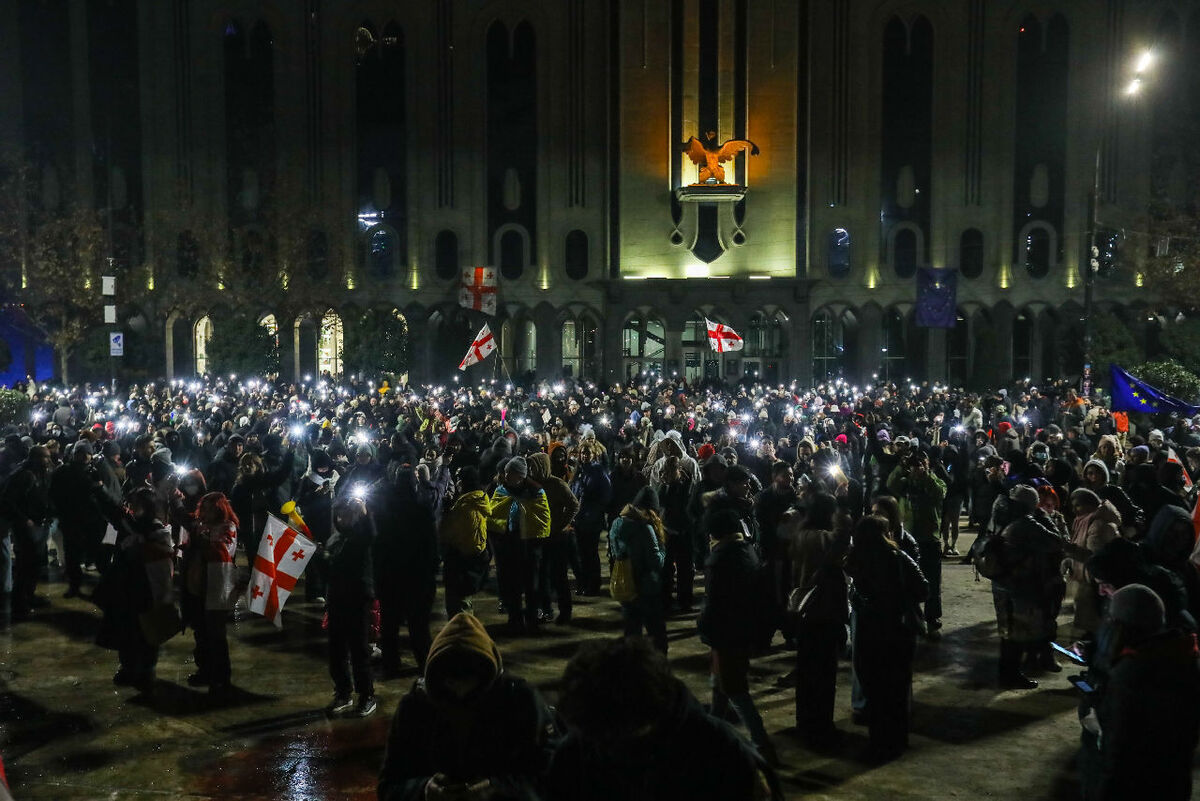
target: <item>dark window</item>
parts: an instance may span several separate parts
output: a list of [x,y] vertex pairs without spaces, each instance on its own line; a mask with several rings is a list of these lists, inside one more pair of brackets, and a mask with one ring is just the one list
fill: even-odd
[[903,279],[911,278],[915,274],[918,261],[918,245],[916,232],[910,229],[903,229],[897,233],[893,241],[893,265],[896,275]]
[[589,246],[587,234],[581,230],[573,230],[568,233],[566,240],[565,259],[567,276],[575,281],[586,277],[588,270]]
[[983,243],[983,234],[979,229],[971,228],[963,231],[960,236],[959,251],[959,270],[964,277],[972,279],[982,276],[984,262]]
[[374,278],[385,279],[391,278],[394,272],[396,255],[396,245],[394,233],[386,229],[378,228],[369,236],[367,260],[370,273]]
[[851,266],[851,238],[847,230],[843,228],[835,228],[828,236],[828,248],[827,265],[829,274],[835,278],[844,278],[849,275]]
[[392,227],[393,259],[406,264],[407,250],[406,160],[407,124],[405,112],[405,44],[402,30],[394,23],[386,24],[381,35],[367,22],[363,22],[355,32],[353,41],[356,55],[355,74],[355,120],[357,171],[357,199],[359,220],[366,226],[386,223]]
[[1038,227],[1029,230],[1023,243],[1025,267],[1031,277],[1038,279],[1045,277],[1049,272],[1051,264],[1051,236],[1049,231],[1042,227]]
[[515,279],[520,278],[526,265],[526,255],[523,236],[518,231],[508,230],[501,236],[500,245],[500,266],[503,277],[507,279]]
[[190,231],[184,231],[179,234],[177,238],[176,264],[178,276],[186,278],[193,278],[197,275],[199,267],[199,247],[196,239]]
[[307,243],[307,264],[310,277],[315,280],[320,281],[328,276],[328,239],[325,233],[321,231],[311,231]]
[[435,265],[436,275],[443,280],[449,280],[457,277],[459,270],[458,236],[452,230],[443,230],[436,235],[435,242]]
[[226,25],[224,45],[227,183],[230,217],[235,226],[259,219],[263,203],[269,200],[274,176],[275,146],[273,62],[273,42],[270,30],[264,22],[258,21],[248,31],[235,20]]

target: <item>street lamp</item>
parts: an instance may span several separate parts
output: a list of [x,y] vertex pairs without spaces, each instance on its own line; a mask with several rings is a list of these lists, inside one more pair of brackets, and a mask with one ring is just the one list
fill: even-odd
[[[1100,253],[1097,241],[1100,171],[1103,139],[1096,144],[1093,179],[1088,198],[1088,258],[1084,283],[1084,360],[1081,391],[1084,398],[1090,397],[1092,386],[1092,340],[1091,317],[1095,277],[1098,271]],[[1125,85],[1124,96],[1137,97],[1143,89],[1146,75],[1155,62],[1155,53],[1147,48],[1137,55],[1129,82]]]

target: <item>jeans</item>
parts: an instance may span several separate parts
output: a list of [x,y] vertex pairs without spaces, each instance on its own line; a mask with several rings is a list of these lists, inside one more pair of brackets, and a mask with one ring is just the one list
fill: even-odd
[[329,604],[329,669],[338,697],[349,697],[352,688],[364,697],[373,696],[373,681],[370,669],[368,635],[372,599],[364,599],[341,601]]
[[601,582],[601,562],[598,550],[600,538],[603,527],[598,525],[575,525],[575,543],[578,556],[578,565],[575,572],[580,593],[588,595],[599,595]]
[[644,628],[657,650],[664,654],[668,653],[668,645],[662,601],[658,597],[640,598],[630,603],[621,603],[624,637],[640,636]]
[[538,540],[523,540],[507,534],[497,545],[497,575],[501,599],[505,604],[510,620],[536,623],[539,599],[539,567],[542,556],[542,542]]
[[384,670],[395,671],[400,667],[400,644],[399,629],[402,622],[406,622],[411,646],[418,666],[423,671],[432,641],[430,626],[433,606],[436,594],[436,579],[432,576],[421,579],[392,575],[387,580],[377,582],[380,605],[380,647],[382,652]]
[[669,605],[677,581],[677,597],[679,608],[686,609],[692,607],[694,599],[694,591],[695,569],[691,542],[685,534],[677,532],[670,532],[667,539],[665,559],[662,570],[662,579],[664,607]]

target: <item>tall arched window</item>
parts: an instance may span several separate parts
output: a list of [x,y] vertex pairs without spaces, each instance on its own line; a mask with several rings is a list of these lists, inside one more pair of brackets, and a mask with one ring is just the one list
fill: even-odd
[[622,354],[625,360],[626,374],[626,381],[634,381],[645,372],[657,372],[661,374],[665,352],[665,327],[661,320],[643,316],[635,316],[626,321],[622,330]]
[[528,263],[527,241],[520,230],[510,229],[501,234],[499,251],[501,273],[504,278],[512,280],[519,279]]
[[898,278],[905,279],[911,278],[915,275],[919,258],[919,249],[917,232],[910,228],[905,228],[896,232],[894,237],[892,258],[894,271]]
[[586,312],[573,319],[568,319],[562,322],[562,370],[564,375],[582,380],[593,376],[598,346],[598,322],[590,313]]
[[391,227],[390,260],[402,264],[406,263],[407,202],[406,177],[407,125],[405,109],[405,44],[402,30],[393,22],[387,24],[380,35],[369,22],[363,22],[354,33],[356,98],[355,115],[357,159],[357,199],[359,220],[367,226],[385,223]]
[[1044,278],[1049,272],[1052,265],[1052,237],[1051,232],[1046,226],[1033,226],[1026,230],[1024,241],[1020,243],[1023,249],[1023,263],[1029,275],[1036,279]]
[[439,279],[446,280],[451,280],[458,277],[460,267],[457,234],[451,230],[441,230],[435,238],[435,271]]
[[565,263],[567,276],[574,280],[581,280],[587,276],[589,255],[589,244],[587,235],[584,231],[576,229],[567,234],[565,246]]
[[335,312],[331,310],[322,317],[318,347],[318,369],[321,374],[329,374],[335,377],[342,375],[343,323],[341,317]]
[[841,376],[844,372],[846,352],[844,317],[838,319],[827,309],[822,309],[813,316],[811,327],[812,369],[814,382],[821,383]]
[[273,39],[269,27],[260,20],[247,27],[235,19],[227,23],[224,32],[225,103],[228,209],[234,227],[260,219],[263,202],[269,198],[274,184],[276,149],[274,109]]
[[959,245],[959,271],[965,278],[974,279],[981,276],[984,268],[984,243],[982,230],[974,228],[968,228],[961,233]]
[[849,276],[851,267],[851,238],[849,232],[844,228],[836,228],[829,233],[827,241],[827,266],[830,276],[836,278],[844,278]]
[[394,276],[397,257],[397,238],[394,231],[390,228],[378,227],[368,235],[367,250],[367,261],[369,274],[376,279],[385,280]]
[[508,366],[512,375],[517,377],[528,372],[536,371],[537,365],[536,351],[537,331],[534,322],[523,314],[517,317],[505,320],[501,328],[501,357]]
[[196,375],[206,375],[209,369],[208,345],[213,335],[213,326],[211,318],[206,315],[197,321],[193,330],[193,349]]
[[519,266],[523,268],[535,260],[534,244],[537,234],[538,109],[537,41],[532,24],[524,19],[511,29],[498,20],[488,28],[486,47],[486,136],[487,217],[489,241],[493,247],[491,263],[504,263],[505,238],[497,239],[496,234],[506,226],[517,225],[527,232],[526,245],[528,252]]

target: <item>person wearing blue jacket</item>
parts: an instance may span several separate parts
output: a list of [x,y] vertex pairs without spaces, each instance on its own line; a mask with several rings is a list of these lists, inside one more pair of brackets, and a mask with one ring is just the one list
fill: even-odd
[[665,535],[658,496],[652,487],[644,487],[613,523],[609,536],[609,554],[615,560],[629,558],[637,594],[637,598],[621,604],[625,637],[640,636],[644,627],[657,649],[664,654],[668,651],[661,586],[665,547]]
[[581,596],[595,596],[600,594],[601,568],[598,549],[600,536],[605,527],[605,517],[612,495],[612,484],[602,462],[603,449],[595,439],[585,439],[579,449],[580,467],[570,488],[580,503],[578,512],[572,523],[573,533],[573,547],[570,556],[571,566],[576,578],[576,593]]

